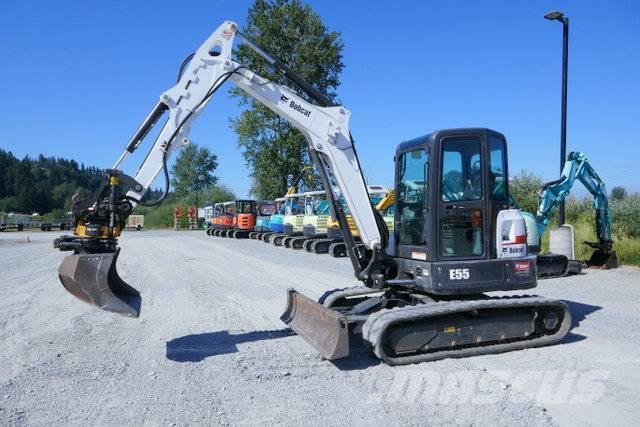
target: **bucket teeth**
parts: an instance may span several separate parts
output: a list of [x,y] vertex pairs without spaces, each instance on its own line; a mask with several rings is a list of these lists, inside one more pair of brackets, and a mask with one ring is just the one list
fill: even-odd
[[116,265],[119,249],[112,253],[84,254],[76,254],[65,257],[58,270],[60,280],[67,291],[77,298],[104,310],[131,317],[139,317],[141,298],[139,292],[121,279],[117,272]]
[[287,306],[281,320],[319,352],[325,359],[332,360],[349,356],[349,329],[343,316],[338,312],[322,305],[290,288],[287,292]]

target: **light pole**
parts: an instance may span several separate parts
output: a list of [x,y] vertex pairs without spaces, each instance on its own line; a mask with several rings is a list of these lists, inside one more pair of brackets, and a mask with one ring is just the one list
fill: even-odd
[[[563,39],[562,62],[562,80],[561,135],[560,160],[560,172],[562,172],[566,158],[566,144],[567,122],[567,92],[568,70],[568,52],[569,30],[569,18],[564,16],[563,12],[553,11],[546,14],[544,18],[552,21],[557,20],[563,24]],[[559,225],[563,225],[565,222],[565,204],[563,200],[559,206]]]

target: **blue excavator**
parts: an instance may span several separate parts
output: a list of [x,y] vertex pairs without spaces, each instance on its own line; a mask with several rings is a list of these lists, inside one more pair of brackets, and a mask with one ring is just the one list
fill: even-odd
[[[576,181],[580,181],[593,197],[593,203],[595,211],[597,242],[582,242],[595,250],[586,262],[586,266],[604,268],[614,268],[618,266],[618,261],[616,253],[613,249],[612,223],[605,184],[588,162],[586,155],[580,152],[571,152],[568,156],[559,179],[544,184],[539,190],[539,205],[535,216],[527,212],[522,212],[527,226],[527,238],[529,250],[533,252],[540,252],[541,248],[540,239],[549,225],[553,214],[558,205],[568,196]],[[581,272],[582,261],[568,260],[565,255],[555,254],[546,254],[537,256],[538,277],[556,277]],[[512,200],[513,205],[518,204]]]

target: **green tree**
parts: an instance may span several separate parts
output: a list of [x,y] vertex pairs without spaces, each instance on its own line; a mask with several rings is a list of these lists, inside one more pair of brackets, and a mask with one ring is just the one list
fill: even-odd
[[611,191],[611,196],[610,194],[611,199],[616,201],[620,201],[624,200],[627,196],[627,193],[625,188],[620,186],[615,186]]
[[533,174],[523,170],[514,177],[510,179],[509,184],[510,192],[514,200],[516,201],[520,208],[535,215],[539,204],[538,192],[543,183],[541,179]]
[[[339,85],[339,76],[344,66],[342,62],[342,44],[339,32],[331,31],[325,26],[320,17],[310,6],[298,0],[256,0],[248,13],[247,25],[241,31],[312,84],[331,99],[336,99],[335,91]],[[250,170],[253,181],[251,193],[261,198],[270,199],[283,195],[304,165],[310,163],[307,144],[302,134],[277,115],[237,89],[231,89],[234,94],[241,97],[240,105],[248,107],[237,119],[232,120],[232,127],[238,135],[238,144],[242,150],[245,161]],[[305,98],[308,98],[280,74],[276,72],[258,55],[245,45],[241,45],[235,52],[238,61],[256,71],[263,76],[282,85],[287,86]],[[312,187],[317,184],[310,180],[306,185]]]
[[172,168],[172,175],[171,183],[177,196],[182,197],[192,194],[195,195],[195,200],[197,205],[199,193],[216,183],[218,178],[213,174],[218,165],[217,160],[217,156],[205,147],[200,147],[192,143],[183,148],[177,158],[175,163]]
[[210,204],[221,202],[233,200],[236,198],[235,194],[230,188],[225,185],[215,185],[208,188],[204,191],[204,200],[208,203],[212,203]]
[[78,187],[82,187],[93,193],[97,190],[103,180],[103,171],[94,167],[86,167],[74,161],[59,158],[47,157],[41,154],[35,159],[27,157],[20,161],[10,152],[0,149],[0,204],[5,207],[17,212],[31,212],[36,211],[43,214],[57,208],[69,208],[71,201],[71,197]]
[[27,213],[32,212],[34,201],[33,193],[34,181],[30,165],[30,160],[26,158],[15,166],[14,179],[14,185],[13,189],[18,207],[22,212]]

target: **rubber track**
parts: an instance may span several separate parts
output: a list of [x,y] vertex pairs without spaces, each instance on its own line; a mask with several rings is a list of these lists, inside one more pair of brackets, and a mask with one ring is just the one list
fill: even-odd
[[[289,244],[289,248],[296,250],[300,250],[303,249],[305,240],[306,241],[310,239],[307,237],[302,236],[300,237],[295,237],[291,240]],[[301,245],[298,248],[294,247],[294,242]]]
[[[375,313],[371,314],[363,326],[362,335],[365,340],[370,343],[376,356],[389,365],[403,365],[437,360],[447,358],[457,358],[505,352],[554,344],[562,340],[567,334],[571,328],[572,324],[571,314],[567,306],[562,301],[533,296],[517,296],[513,297],[498,297],[479,300],[440,302],[414,306],[381,310]],[[553,306],[564,309],[565,315],[558,331],[553,334],[525,340],[502,343],[488,344],[452,350],[441,350],[430,353],[414,354],[407,356],[390,356],[385,353],[382,345],[383,341],[383,333],[394,323],[444,315],[480,309],[523,307],[537,305]]]
[[346,249],[346,244],[343,242],[334,242],[329,246],[328,253],[333,257],[345,257],[347,256]]
[[275,233],[271,235],[268,240],[262,240],[266,243],[272,244],[272,245],[276,246],[274,242],[276,238],[282,237],[283,238],[287,236],[289,236],[285,233]]
[[[331,239],[319,239],[314,242],[314,243],[311,248],[311,252],[318,254],[323,254],[328,253],[328,249],[329,245],[335,241]],[[316,247],[316,245],[320,244],[324,244],[322,243],[328,243],[327,247],[327,251],[317,252]]]

